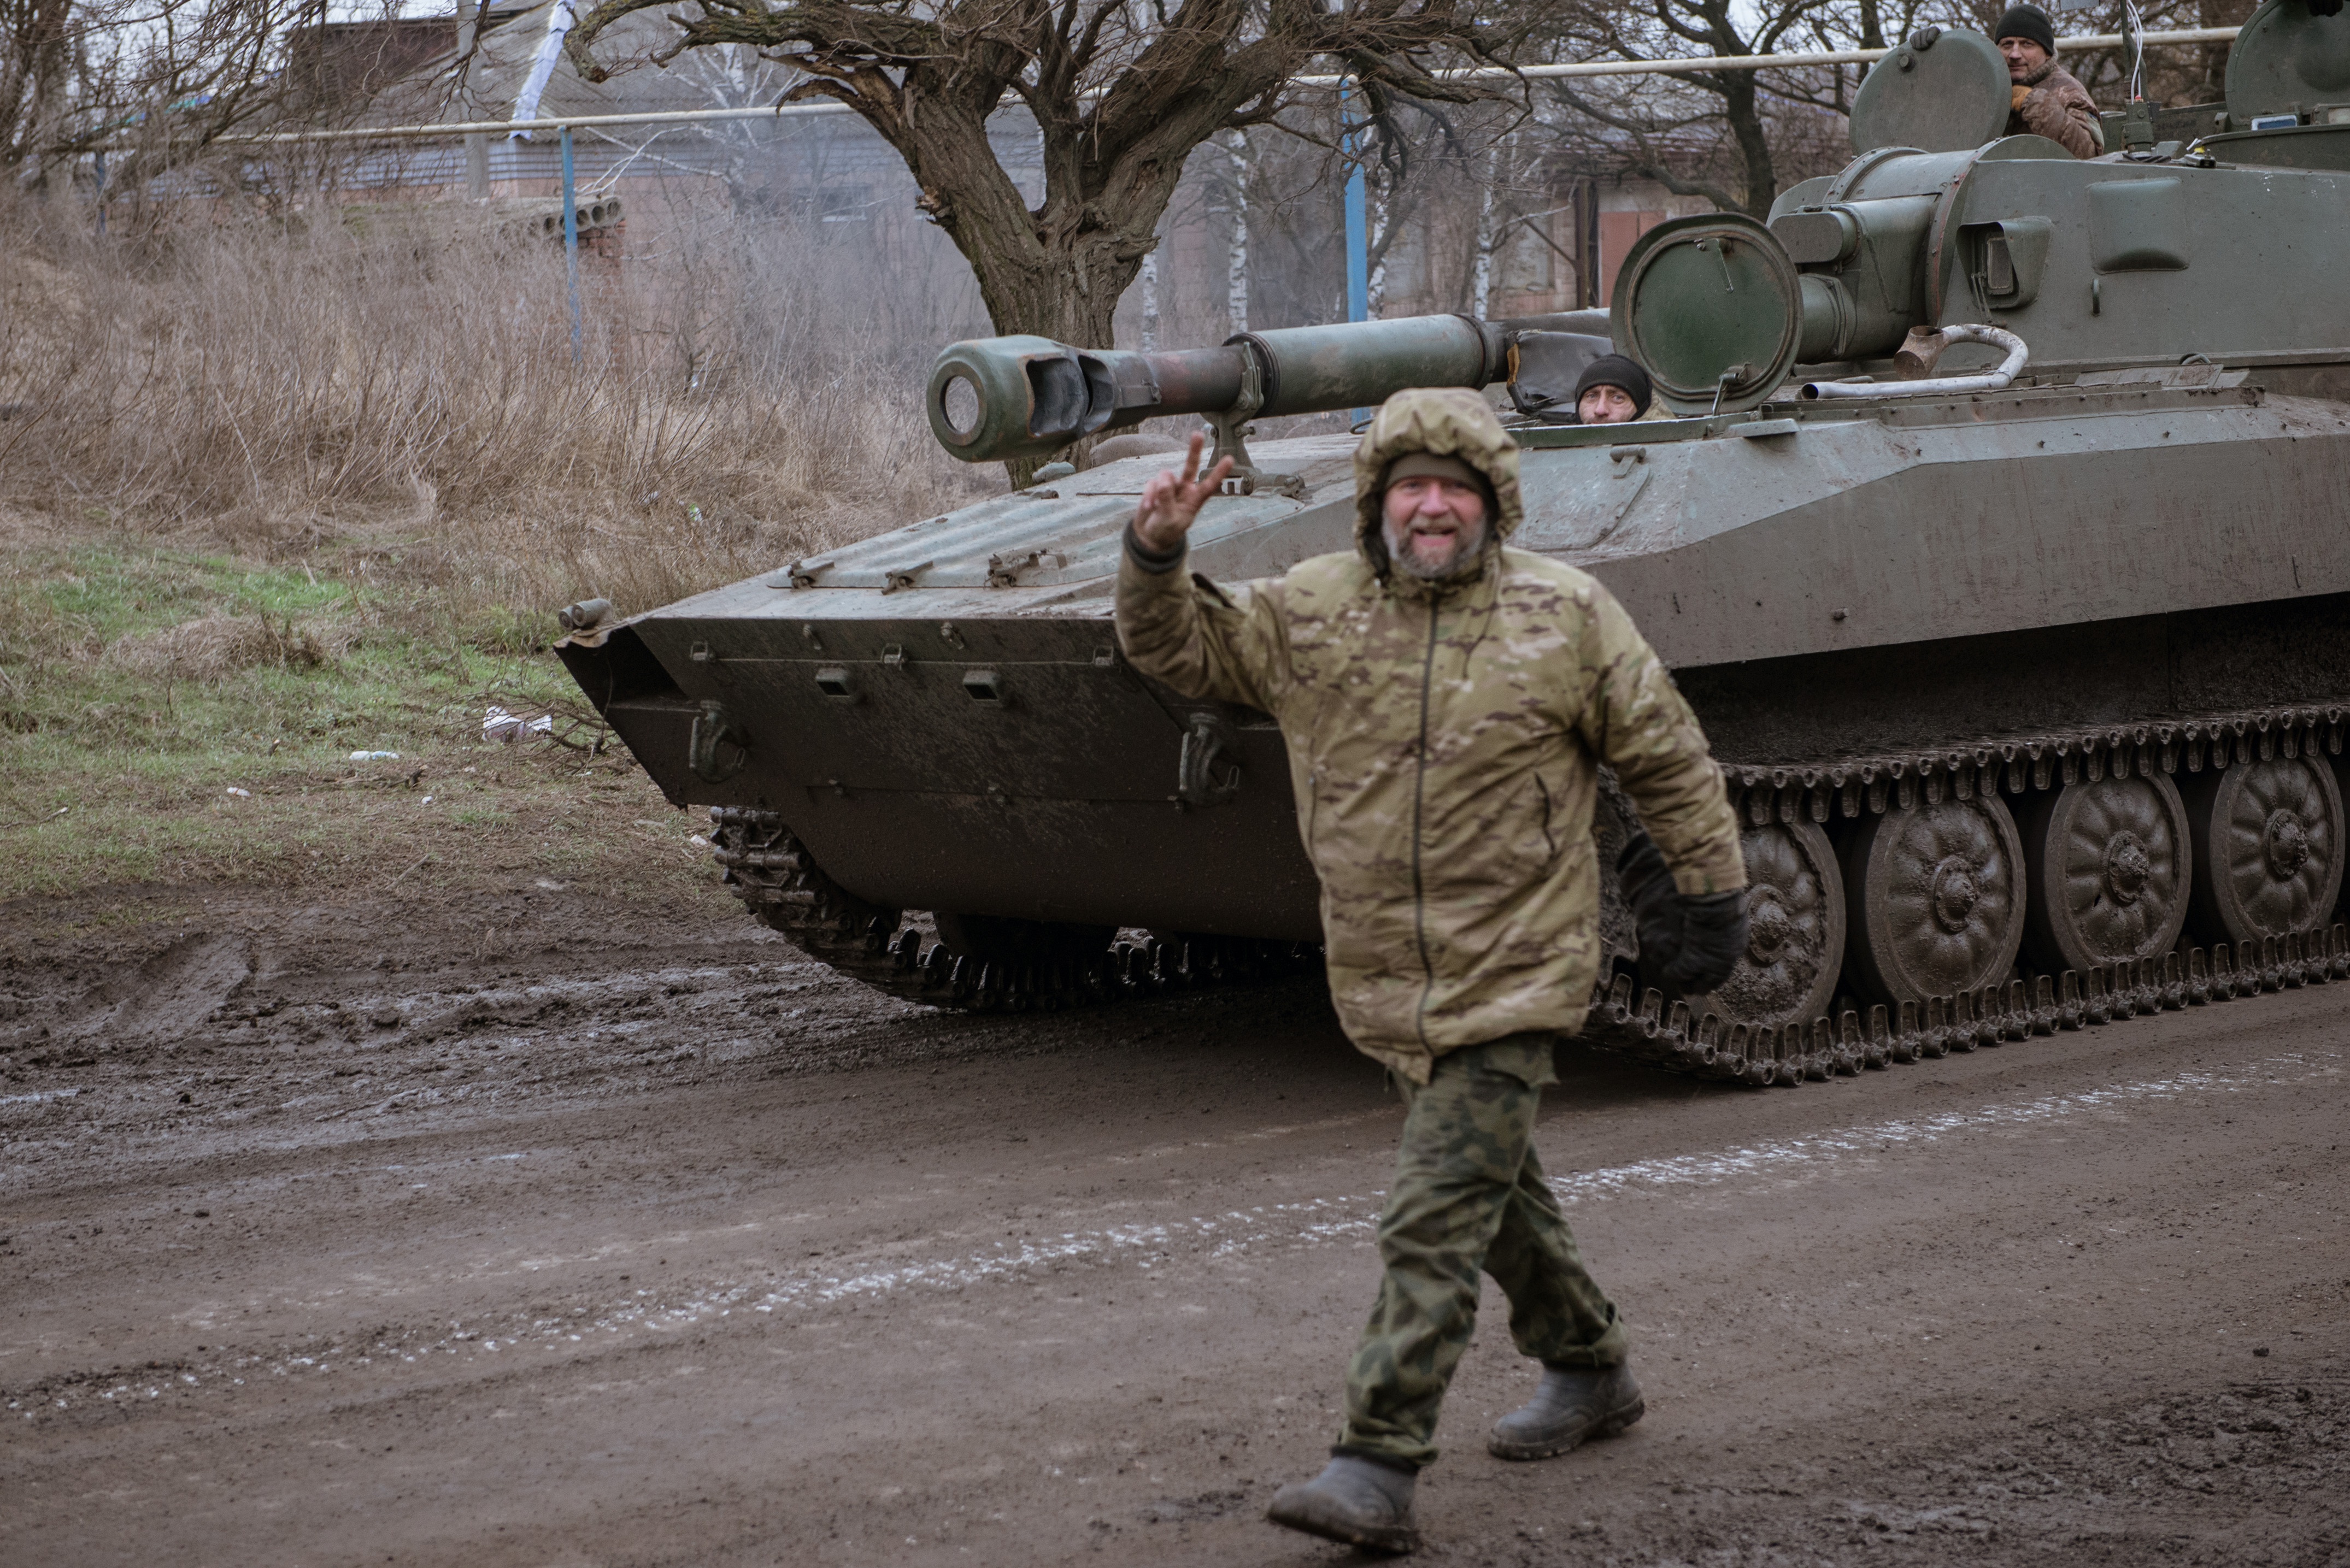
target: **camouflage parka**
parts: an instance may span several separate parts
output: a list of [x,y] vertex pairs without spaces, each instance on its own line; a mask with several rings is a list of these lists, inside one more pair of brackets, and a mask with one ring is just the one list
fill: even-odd
[[2035,134],[2060,143],[2077,159],[2094,159],[2104,151],[2102,122],[2093,99],[2083,86],[2052,58],[2043,63],[2026,80],[2011,87],[2011,110],[2004,134]]
[[[1303,561],[1282,576],[1225,587],[1126,551],[1115,607],[1119,640],[1135,667],[1188,695],[1249,705],[1272,714],[1284,735],[1302,837],[1319,878],[1331,992],[1342,1023],[1363,1052],[1423,1085],[1438,1055],[1524,1030],[1579,1030],[1597,972],[1599,876],[1591,832],[1598,763],[1610,764],[1686,893],[1720,892],[1745,885],[1736,824],[1696,718],[1623,609],[1596,580],[1572,566],[1502,544],[1522,521],[1517,448],[1482,398],[1464,390],[1399,392],[1380,409],[1355,455],[1357,548]],[[1438,585],[1390,571],[1381,531],[1382,477],[1396,457],[1416,452],[1459,456],[1487,477],[1499,512],[1474,570]]]

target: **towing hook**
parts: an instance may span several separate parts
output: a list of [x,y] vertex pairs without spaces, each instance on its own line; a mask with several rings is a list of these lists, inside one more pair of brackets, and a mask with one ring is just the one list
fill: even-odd
[[693,721],[689,743],[689,765],[692,773],[708,784],[721,784],[739,774],[747,763],[749,750],[747,739],[735,728],[721,701],[704,701]]

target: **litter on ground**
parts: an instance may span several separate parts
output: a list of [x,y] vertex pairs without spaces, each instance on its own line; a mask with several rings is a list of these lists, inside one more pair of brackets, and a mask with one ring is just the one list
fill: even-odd
[[484,740],[511,743],[525,738],[544,739],[552,737],[553,719],[552,714],[544,714],[532,718],[525,718],[497,705],[485,709],[482,730]]

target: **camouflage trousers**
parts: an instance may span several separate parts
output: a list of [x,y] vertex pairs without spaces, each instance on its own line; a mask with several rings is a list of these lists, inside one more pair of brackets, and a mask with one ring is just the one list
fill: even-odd
[[1348,1369],[1346,1422],[1335,1450],[1420,1467],[1437,1457],[1432,1439],[1443,1395],[1474,1330],[1482,1270],[1494,1278],[1510,1302],[1512,1336],[1522,1354],[1556,1366],[1606,1367],[1625,1362],[1629,1345],[1615,1308],[1587,1272],[1530,1143],[1541,1087],[1555,1081],[1550,1064],[1554,1034],[1520,1034],[1440,1056],[1426,1088],[1404,1085],[1408,1107],[1397,1171],[1378,1231],[1385,1273],[1377,1303]]

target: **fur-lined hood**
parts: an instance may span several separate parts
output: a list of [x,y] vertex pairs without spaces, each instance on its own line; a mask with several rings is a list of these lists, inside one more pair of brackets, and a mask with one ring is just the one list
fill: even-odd
[[1519,449],[1485,398],[1471,389],[1409,389],[1391,396],[1378,410],[1353,457],[1357,501],[1356,541],[1359,551],[1383,582],[1392,572],[1382,532],[1382,500],[1387,469],[1398,459],[1416,452],[1459,458],[1483,475],[1492,493],[1495,510],[1485,549],[1489,558],[1523,522]]

